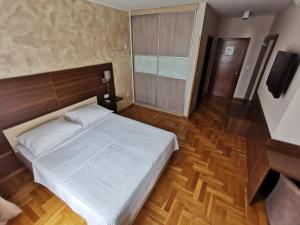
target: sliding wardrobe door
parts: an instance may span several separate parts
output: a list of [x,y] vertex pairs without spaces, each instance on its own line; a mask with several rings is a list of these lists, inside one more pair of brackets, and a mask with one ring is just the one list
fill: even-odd
[[190,12],[186,13],[172,13],[160,14],[159,39],[159,50],[157,88],[157,106],[166,110],[178,113],[182,113],[183,111],[185,92],[185,85],[189,70],[189,59],[191,42],[194,22],[194,12]]
[[158,37],[159,17],[158,13],[153,15],[148,15],[136,16],[132,17],[132,25],[133,47],[134,74],[135,88],[135,100],[138,102],[156,106],[156,93],[157,83],[158,61]]

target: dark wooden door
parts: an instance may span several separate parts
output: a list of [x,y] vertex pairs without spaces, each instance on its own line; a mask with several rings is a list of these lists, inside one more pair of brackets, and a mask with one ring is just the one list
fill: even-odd
[[207,78],[207,77],[209,70],[209,66],[212,52],[214,40],[214,37],[210,35],[208,37],[206,48],[204,61],[202,69],[200,83],[198,93],[198,97],[197,101],[199,102],[204,97],[205,93],[205,85]]
[[234,38],[230,39],[218,39],[212,73],[212,77],[209,90],[211,95],[225,98],[229,99],[233,96],[236,86],[243,64],[247,51],[250,39],[248,38]]

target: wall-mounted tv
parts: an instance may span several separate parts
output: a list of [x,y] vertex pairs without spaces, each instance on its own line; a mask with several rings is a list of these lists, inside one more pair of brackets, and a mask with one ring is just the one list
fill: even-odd
[[266,83],[268,87],[268,89],[272,94],[274,98],[278,98],[282,95],[281,94],[286,92],[293,78],[299,63],[298,62],[298,55],[296,54],[282,51],[278,51],[278,53],[275,60],[268,78]]

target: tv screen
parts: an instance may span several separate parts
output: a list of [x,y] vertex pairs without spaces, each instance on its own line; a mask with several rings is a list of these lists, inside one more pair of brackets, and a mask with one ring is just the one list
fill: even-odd
[[274,98],[278,98],[282,95],[281,94],[286,92],[292,80],[296,70],[298,66],[298,58],[297,54],[281,51],[279,51],[277,55],[266,83],[267,83],[268,89],[272,94]]

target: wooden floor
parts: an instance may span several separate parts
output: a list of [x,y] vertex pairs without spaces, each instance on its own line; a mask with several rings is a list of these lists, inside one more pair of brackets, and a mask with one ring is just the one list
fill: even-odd
[[[267,225],[263,202],[248,207],[246,196],[246,184],[247,180],[246,165],[246,140],[241,138],[224,133],[224,107],[220,101],[206,100],[188,120],[164,113],[136,106],[131,107],[123,112],[123,115],[176,133],[180,144],[180,150],[173,155],[170,162],[135,221],[134,225],[204,225],[208,224],[217,225]],[[30,172],[24,170],[15,176],[9,179],[5,186],[13,188],[20,187],[18,193],[10,199],[22,207],[23,213],[8,224],[18,225],[45,224],[63,224],[67,225],[86,224],[83,220],[58,198],[45,188],[33,182]]]

